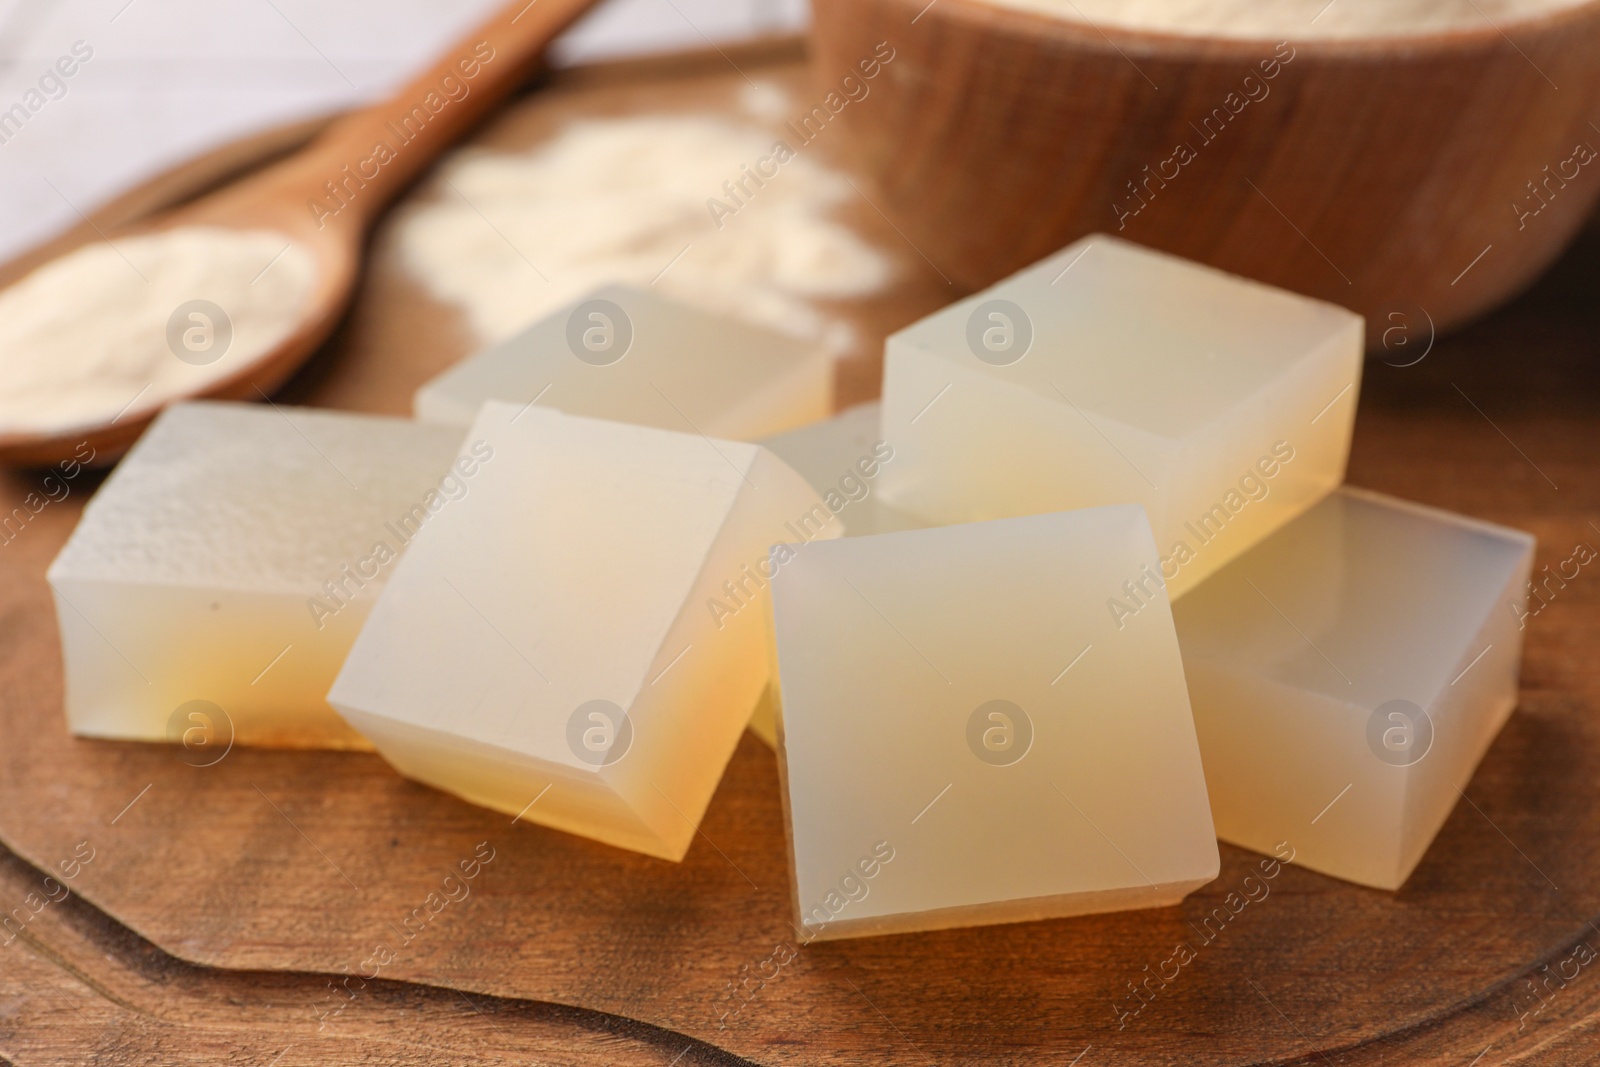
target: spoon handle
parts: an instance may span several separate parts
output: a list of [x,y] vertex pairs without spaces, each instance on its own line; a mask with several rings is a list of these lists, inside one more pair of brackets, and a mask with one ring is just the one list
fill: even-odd
[[515,0],[443,53],[439,61],[389,98],[351,113],[337,120],[305,148],[250,180],[241,197],[260,197],[291,205],[302,201],[306,220],[317,229],[354,227],[362,229],[450,145],[521,84],[539,60],[549,43],[597,1],[593,0]]

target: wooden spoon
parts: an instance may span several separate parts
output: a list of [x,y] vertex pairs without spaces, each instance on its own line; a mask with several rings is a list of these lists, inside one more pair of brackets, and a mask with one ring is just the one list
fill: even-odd
[[312,257],[318,275],[293,330],[278,344],[191,396],[155,398],[134,406],[108,423],[49,433],[0,433],[0,463],[17,466],[50,464],[74,456],[87,441],[99,463],[122,454],[167,403],[198,397],[231,399],[263,397],[285,381],[331,334],[349,303],[362,262],[366,232],[382,210],[449,146],[519,85],[555,37],[594,4],[595,0],[517,0],[444,53],[435,65],[385,101],[346,115],[297,153],[238,182],[157,217],[106,235],[110,240],[197,225],[281,233]]

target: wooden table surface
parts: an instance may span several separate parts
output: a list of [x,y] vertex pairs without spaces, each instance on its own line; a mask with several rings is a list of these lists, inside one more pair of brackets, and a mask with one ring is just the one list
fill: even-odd
[[[58,638],[44,574],[96,480],[84,474],[0,548],[0,912],[0,1057],[16,1064],[636,1063],[1201,1065],[1594,1063],[1600,1049],[1600,727],[1600,562],[1583,565],[1528,623],[1521,703],[1411,881],[1397,894],[1358,888],[1290,865],[1134,1017],[1118,1018],[1135,983],[1237,887],[1258,857],[1223,845],[1221,877],[1178,907],[1124,914],[793,947],[786,907],[786,862],[773,754],[747,734],[685,862],[676,866],[507,819],[398,778],[374,755],[235,750],[214,767],[191,768],[169,747],[71,739],[63,726]],[[1540,540],[1536,566],[1559,567],[1580,543],[1600,546],[1600,236],[1591,231],[1535,289],[1501,312],[1428,348],[1426,322],[1407,320],[1410,344],[1368,364],[1351,465],[1351,482],[1533,531]],[[404,414],[414,386],[472,347],[458,315],[428,299],[399,267],[391,235],[381,231],[350,323],[284,394],[285,401]],[[729,113],[743,78],[719,59],[569,76],[522,98],[476,140],[497,147],[531,146],[571,116],[656,111]],[[835,309],[857,325],[863,341],[840,373],[844,400],[875,393],[881,336],[955,296],[866,202],[846,210],[848,221],[898,260],[898,282],[879,299]],[[739,67],[804,95],[813,91],[792,48],[742,53]],[[0,510],[41,486],[38,473],[0,474]],[[475,877],[441,905],[445,874],[477,856]]]

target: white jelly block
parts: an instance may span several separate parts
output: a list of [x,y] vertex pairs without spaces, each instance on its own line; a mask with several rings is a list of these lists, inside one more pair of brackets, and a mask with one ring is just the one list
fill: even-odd
[[1171,614],[1164,597],[1119,627],[1105,606],[1126,576],[1156,562],[1155,546],[1141,507],[1126,505],[831,541],[800,547],[774,579],[775,640],[780,672],[780,758],[793,857],[794,903],[802,937],[829,938],[1045,918],[1172,904],[1217,875],[1219,860]]
[[469,425],[484,402],[535,403],[568,413],[715,437],[752,440],[826,417],[831,410],[834,361],[825,348],[749,324],[676,303],[649,292],[613,284],[537,322],[519,334],[460,363],[420,387],[414,399],[416,416],[428,422]]
[[469,497],[430,522],[397,566],[328,697],[401,773],[479,804],[541,824],[663,858],[681,860],[768,677],[769,549],[775,542],[837,536],[839,523],[800,476],[757,446],[573,416],[540,407],[489,403],[468,435],[494,452]]
[[886,468],[881,489],[885,502],[936,523],[963,522],[1117,503],[1143,503],[1150,518],[1169,595],[1175,598],[1331,491],[1343,478],[1361,373],[1363,322],[1351,312],[1097,234],[894,335],[887,341],[882,436],[893,442],[898,458]]
[[1478,762],[1515,705],[1521,648],[1521,612],[1535,541],[1527,534],[1348,487],[1334,494],[1216,574],[1174,608],[1219,837],[1268,854],[1285,841],[1295,850],[1296,863],[1361,884],[1394,890],[1404,883],[1454,806]]
[[833,417],[758,441],[807,479],[843,522],[847,536],[893,532],[927,527],[927,522],[883,504],[878,488],[881,472],[897,459],[893,443],[880,436],[881,409],[877,401],[857,405]]
[[[174,405],[158,418],[88,503],[79,525],[49,570],[62,635],[68,720],[73,732],[96,737],[318,747],[370,748],[326,703],[326,693],[392,565],[421,525],[471,487],[472,476],[451,468],[463,433],[406,420],[253,404],[200,402]],[[178,710],[194,700],[216,705],[194,717]]]
[[777,734],[775,682],[769,682],[768,687],[764,690],[761,698],[752,712],[748,725],[749,730],[770,747],[777,748]]
[[[881,406],[875,401],[857,405],[833,417],[758,441],[806,479],[843,523],[846,537],[924,528],[928,523],[884,504],[876,486],[883,466],[894,461],[893,445],[880,437]],[[768,693],[756,707],[749,724],[750,729],[770,746],[776,746],[775,700]]]

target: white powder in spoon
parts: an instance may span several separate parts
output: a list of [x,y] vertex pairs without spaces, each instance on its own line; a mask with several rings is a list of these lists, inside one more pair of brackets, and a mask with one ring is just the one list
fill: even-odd
[[0,433],[52,433],[107,424],[127,410],[139,410],[199,390],[231,374],[274,347],[296,327],[317,279],[312,255],[279,232],[194,226],[87,245],[45,264],[0,293]]
[[[402,213],[396,234],[405,262],[435,296],[461,306],[481,341],[496,341],[608,281],[649,286],[673,298],[799,336],[843,340],[842,331],[814,302],[862,297],[883,288],[892,273],[888,259],[831,215],[858,195],[844,176],[814,158],[815,149],[770,122],[787,108],[787,98],[775,87],[763,84],[742,101],[757,125],[710,115],[650,115],[576,121],[534,151],[514,155],[469,149],[444,165],[425,202]],[[769,178],[760,186],[747,181],[748,196],[731,197],[726,187],[765,159]],[[781,164],[771,158],[777,141],[784,140],[794,155]],[[730,211],[725,214],[709,205],[714,199]]]
[[1524,17],[1576,6],[1589,0],[1330,0],[1210,0],[989,0],[994,3],[1033,10],[1067,19],[1123,28],[1249,39],[1265,38],[1297,40],[1314,37],[1358,38],[1489,28]]

